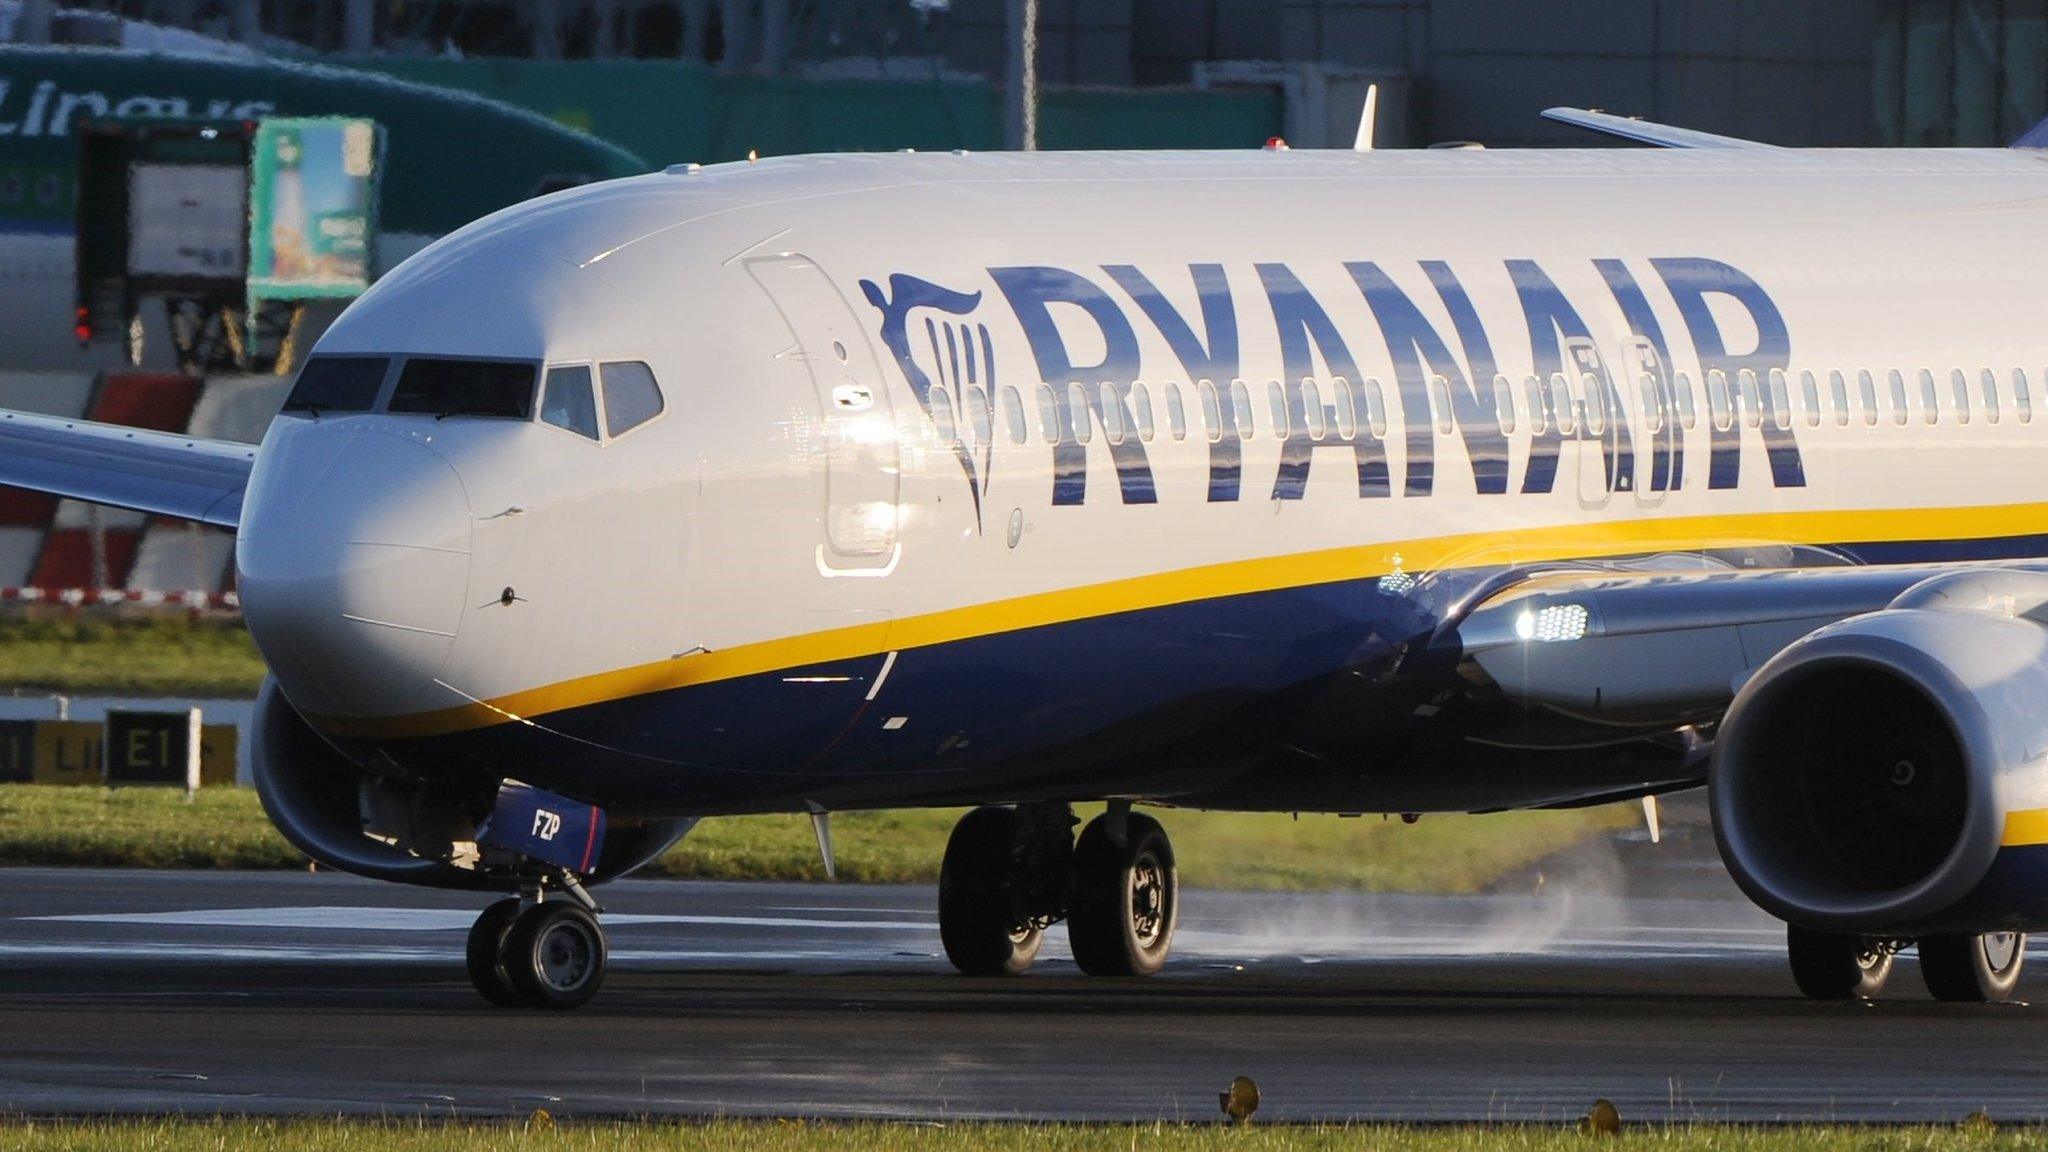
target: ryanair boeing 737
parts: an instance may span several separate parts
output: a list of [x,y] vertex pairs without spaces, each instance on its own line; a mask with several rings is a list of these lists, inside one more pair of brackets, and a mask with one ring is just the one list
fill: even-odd
[[[2048,908],[2048,277],[2032,229],[2048,229],[2048,154],[2035,149],[1805,152],[1560,110],[1558,116],[1669,147],[1649,150],[835,155],[673,170],[566,191],[496,213],[434,243],[382,279],[324,335],[259,449],[18,414],[0,416],[0,482],[233,528],[246,623],[272,672],[257,706],[254,775],[271,819],[309,857],[368,877],[500,893],[470,933],[470,973],[493,1002],[571,1007],[598,990],[607,948],[588,885],[630,872],[709,815],[972,804],[947,846],[938,900],[945,952],[964,973],[1019,973],[1061,919],[1088,974],[1150,974],[1165,961],[1180,906],[1167,832],[1133,807],[1423,813],[1585,805],[1708,785],[1719,851],[1746,894],[1787,923],[1792,972],[1811,997],[1870,996],[1908,946],[1941,999],[2006,997]],[[1109,802],[1076,836],[1072,804]]]

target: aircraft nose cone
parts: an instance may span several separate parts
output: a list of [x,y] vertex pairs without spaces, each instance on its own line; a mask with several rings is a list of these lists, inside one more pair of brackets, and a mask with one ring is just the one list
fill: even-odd
[[240,595],[251,632],[292,703],[315,716],[364,717],[399,715],[457,703],[433,685],[451,652],[466,605],[470,559],[471,509],[459,475],[433,448],[405,436],[370,431],[296,442],[282,475],[266,478],[265,497],[245,526],[237,555]]

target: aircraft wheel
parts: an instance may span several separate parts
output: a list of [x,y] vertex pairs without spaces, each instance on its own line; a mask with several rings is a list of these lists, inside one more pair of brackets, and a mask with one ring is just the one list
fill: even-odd
[[512,923],[502,951],[502,963],[522,1004],[563,1010],[580,1006],[596,994],[603,980],[608,953],[606,937],[596,918],[581,906],[567,901],[547,901],[528,906]]
[[999,975],[1023,973],[1034,961],[1042,942],[1042,930],[1028,923],[1019,923],[1009,888],[1020,819],[1014,808],[985,806],[968,811],[955,825],[944,854],[939,885],[939,916],[941,939],[948,958],[958,971],[970,975]]
[[515,1006],[520,1003],[519,993],[513,986],[502,959],[502,954],[508,932],[520,912],[521,902],[516,898],[506,898],[490,905],[478,916],[467,937],[466,958],[468,973],[477,991],[490,1003],[503,1007]]
[[1813,1000],[1869,999],[1877,996],[1893,967],[1893,951],[1879,940],[1850,934],[1819,931],[1788,924],[1787,945],[1792,975],[1802,994]]
[[1937,1000],[1956,1002],[1991,1002],[2007,1000],[2017,985],[2025,959],[2025,933],[1998,932],[1979,934],[1940,934],[1922,938],[1917,945],[1923,981]]
[[1177,873],[1170,843],[1164,829],[1152,818],[1132,813],[1125,818],[1126,832],[1122,845],[1113,842],[1108,816],[1098,817],[1084,828],[1073,851],[1071,901],[1067,920],[1073,957],[1084,972],[1099,976],[1138,976],[1155,974],[1165,963],[1177,921]]

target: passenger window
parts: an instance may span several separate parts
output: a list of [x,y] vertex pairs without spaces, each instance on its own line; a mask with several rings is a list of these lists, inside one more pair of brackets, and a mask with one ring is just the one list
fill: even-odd
[[1530,427],[1533,435],[1541,435],[1547,432],[1550,424],[1551,408],[1541,380],[1533,374],[1525,378],[1524,387]]
[[1968,377],[1962,369],[1951,369],[1951,390],[1957,423],[1963,425],[1970,423],[1972,413]]
[[988,394],[982,387],[976,385],[965,388],[964,401],[968,423],[978,444],[988,445],[992,439],[992,425]]
[[1116,386],[1104,381],[1098,388],[1103,427],[1107,441],[1113,445],[1121,445],[1127,433],[1124,409],[1118,398]]
[[1332,382],[1332,390],[1336,421],[1336,431],[1340,439],[1347,441],[1353,440],[1357,433],[1357,414],[1353,388],[1344,377],[1335,377]]
[[1271,417],[1273,433],[1277,439],[1287,439],[1290,434],[1289,415],[1285,391],[1279,381],[1269,381],[1268,385],[1269,413]]
[[1909,403],[1907,386],[1902,371],[1893,368],[1888,375],[1895,425],[1905,426],[1909,420]]
[[1015,445],[1023,445],[1029,436],[1028,421],[1021,395],[1015,386],[1004,386],[1000,394],[1003,412],[1010,440]]
[[1185,441],[1187,434],[1187,425],[1186,414],[1181,386],[1177,383],[1168,383],[1165,387],[1169,433],[1175,442]]
[[1940,414],[1938,388],[1933,372],[1928,369],[1920,369],[1919,377],[1924,422],[1931,425],[1938,423]]
[[1878,400],[1875,379],[1869,370],[1859,370],[1858,375],[1859,396],[1863,410],[1863,421],[1866,426],[1875,427],[1879,421]]
[[1580,383],[1583,398],[1582,426],[1587,434],[1596,436],[1604,434],[1609,416],[1607,405],[1607,390],[1598,378],[1589,373],[1582,375]]
[[1327,432],[1327,416],[1317,383],[1312,379],[1303,378],[1300,382],[1300,390],[1303,401],[1306,430],[1312,439],[1318,441],[1323,440]]
[[1495,375],[1493,383],[1496,413],[1500,429],[1505,434],[1512,435],[1517,429],[1517,419],[1513,389],[1509,380],[1503,375]]
[[1674,385],[1677,397],[1680,422],[1684,429],[1690,430],[1696,427],[1697,415],[1696,402],[1692,384],[1688,374],[1681,372],[1676,375]]
[[1774,368],[1769,371],[1765,381],[1767,391],[1764,398],[1768,405],[1770,417],[1780,430],[1788,430],[1792,422],[1791,398],[1788,380],[1783,370]]
[[599,370],[604,400],[605,421],[609,435],[616,438],[653,419],[664,410],[664,401],[651,369],[644,363],[635,361],[602,363]]
[[1821,402],[1815,375],[1810,371],[1802,371],[1801,376],[1801,398],[1805,411],[1807,427],[1818,427],[1821,422]]
[[543,422],[577,433],[594,441],[599,439],[596,408],[592,390],[591,370],[587,365],[551,368],[547,373],[541,416]]
[[1850,423],[1849,396],[1846,380],[1842,372],[1837,370],[1829,372],[1830,396],[1837,426],[1845,427]]
[[2015,368],[2012,373],[2012,381],[2015,411],[2021,424],[2031,423],[2032,408],[2028,377],[2024,369]]
[[1154,440],[1156,431],[1151,398],[1149,388],[1140,381],[1132,385],[1130,396],[1131,404],[1135,414],[1136,430],[1141,440],[1148,443]]
[[1223,424],[1218,393],[1212,382],[1205,380],[1199,383],[1198,390],[1203,410],[1205,432],[1209,441],[1213,443],[1221,441],[1223,434]]
[[537,367],[529,363],[495,361],[413,358],[406,361],[389,405],[390,412],[431,414],[437,417],[487,417],[525,420],[532,417]]
[[1248,441],[1254,438],[1256,430],[1255,423],[1255,416],[1248,387],[1242,379],[1233,379],[1229,385],[1231,402],[1238,436],[1242,440]]
[[1716,430],[1726,432],[1733,426],[1733,417],[1725,372],[1715,368],[1707,374],[1708,400],[1713,425]]
[[1384,438],[1388,425],[1383,391],[1377,379],[1368,377],[1363,384],[1366,422],[1374,438]]
[[1639,375],[1639,397],[1647,431],[1654,434],[1662,430],[1664,415],[1658,396],[1656,377],[1646,372]]
[[932,419],[938,438],[942,444],[952,445],[958,442],[958,438],[954,415],[954,408],[947,389],[941,386],[932,388],[928,395]]
[[1435,421],[1437,430],[1440,435],[1450,435],[1454,430],[1455,413],[1452,403],[1448,379],[1438,374],[1431,379],[1431,397],[1435,412]]
[[1084,385],[1078,382],[1070,382],[1068,386],[1068,409],[1067,413],[1075,442],[1086,445],[1092,442],[1094,426],[1089,407],[1087,391]]
[[1059,414],[1057,397],[1050,386],[1042,383],[1037,389],[1041,441],[1049,443],[1055,443],[1061,441],[1063,435]]
[[382,387],[391,360],[386,357],[313,356],[305,364],[281,410],[288,412],[306,412],[313,415],[331,412],[367,412],[371,410]]
[[1567,436],[1575,435],[1578,425],[1577,404],[1567,378],[1561,373],[1553,373],[1550,379],[1551,408],[1559,435]]
[[1981,370],[1979,376],[1982,408],[1987,423],[1998,424],[2002,415],[1996,374],[1991,370],[1986,368]]
[[1739,405],[1744,423],[1752,429],[1760,427],[1762,414],[1763,401],[1757,377],[1753,370],[1745,368],[1738,371],[1736,379],[1737,391],[1734,398]]

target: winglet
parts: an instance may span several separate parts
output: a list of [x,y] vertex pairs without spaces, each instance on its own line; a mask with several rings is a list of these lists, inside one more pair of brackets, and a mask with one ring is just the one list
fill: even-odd
[[1777,147],[1765,143],[1681,128],[1589,110],[1558,107],[1544,110],[1541,114],[1543,118],[1630,141],[1667,148],[1691,149],[1720,148],[1763,149]]

